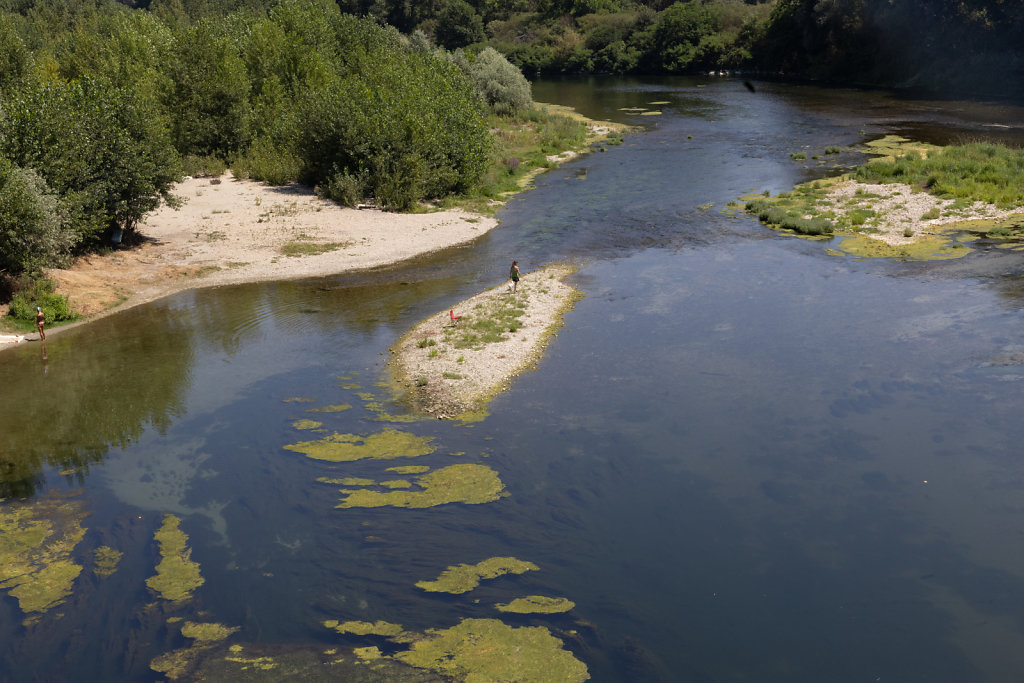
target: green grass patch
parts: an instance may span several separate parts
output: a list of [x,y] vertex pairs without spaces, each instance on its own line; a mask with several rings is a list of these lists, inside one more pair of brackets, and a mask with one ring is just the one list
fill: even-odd
[[496,297],[483,304],[478,304],[471,313],[465,314],[460,326],[452,330],[449,341],[454,348],[468,348],[479,349],[487,344],[505,340],[507,333],[517,331],[521,326],[520,318],[524,315],[527,305],[525,293],[521,292],[517,296]]
[[300,238],[287,243],[280,248],[280,253],[285,256],[294,257],[312,256],[321,254],[351,246],[352,242],[348,242],[340,243],[336,242],[326,243],[320,243],[308,241],[300,237]]
[[992,143],[979,142],[947,147],[931,153],[926,156],[912,150],[899,157],[875,160],[857,169],[853,177],[860,182],[883,183],[897,182],[922,187],[932,194],[945,199],[955,199],[963,207],[975,201],[990,203],[1002,209],[1008,209],[1024,205],[1024,151]]

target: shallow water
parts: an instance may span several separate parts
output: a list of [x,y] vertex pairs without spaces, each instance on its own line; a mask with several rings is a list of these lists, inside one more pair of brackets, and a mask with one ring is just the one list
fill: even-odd
[[[752,94],[738,80],[595,80],[539,83],[535,99],[570,104],[591,116],[635,122],[648,130],[549,173],[501,212],[502,226],[476,243],[393,269],[358,276],[212,289],[180,294],[52,337],[45,351],[34,343],[0,354],[0,446],[5,504],[69,494],[84,505],[86,536],[72,554],[80,563],[100,544],[125,552],[116,574],[103,580],[84,570],[67,601],[26,627],[16,599],[0,600],[0,668],[12,680],[158,680],[147,664],[154,656],[187,644],[166,621],[169,616],[241,626],[237,642],[328,646],[378,644],[373,638],[337,636],[321,620],[386,620],[419,631],[475,616],[552,627],[598,681],[1015,681],[1024,667],[1024,568],[1020,398],[1024,353],[1020,255],[982,248],[955,262],[860,261],[826,254],[827,243],[787,238],[723,207],[742,193],[781,190],[862,161],[858,151],[797,164],[790,152],[818,153],[893,132],[939,142],[984,135],[1019,144],[1023,111],[1004,105],[906,101],[881,93],[757,83]],[[320,420],[332,432],[370,435],[384,429],[374,402],[399,415],[381,385],[389,346],[412,324],[502,279],[514,257],[527,272],[552,259],[576,260],[584,294],[537,371],[521,376],[481,423],[419,422],[389,425],[433,440],[436,452],[413,459],[327,463],[283,448],[319,436],[292,426],[297,419]],[[343,494],[317,477],[387,479],[386,466],[481,463],[497,471],[509,495],[495,502],[421,509],[335,509]],[[159,559],[153,537],[166,512],[179,516],[206,581],[189,604],[173,607],[157,601],[144,585]],[[536,563],[540,571],[488,581],[464,596],[424,593],[413,586],[452,565],[508,555]],[[577,606],[569,615],[513,617],[491,606],[528,594],[570,598]],[[658,108],[661,116],[631,115],[624,107]],[[352,407],[335,413],[308,410],[343,404]]]

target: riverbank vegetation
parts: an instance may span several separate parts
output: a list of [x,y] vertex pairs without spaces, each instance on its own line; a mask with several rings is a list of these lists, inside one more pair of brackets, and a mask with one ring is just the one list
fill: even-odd
[[[867,146],[879,156],[846,175],[806,183],[780,195],[749,198],[744,209],[772,227],[807,236],[830,236],[834,234],[862,234],[897,247],[929,239],[939,244],[938,236],[951,232],[1015,239],[1024,235],[1024,150],[981,142],[943,147],[926,146],[891,135]],[[966,254],[962,244],[956,244],[957,252],[941,251],[943,257]],[[892,255],[884,249],[872,249],[872,255]]]
[[161,203],[174,203],[173,186],[185,175],[217,175],[230,168],[234,175],[277,185],[300,182],[316,188],[317,194],[348,206],[366,202],[398,212],[454,204],[490,211],[537,170],[554,165],[547,156],[582,145],[587,129],[579,120],[534,108],[528,80],[503,55],[491,48],[453,52],[437,46],[422,32],[409,36],[369,18],[342,13],[346,8],[330,0],[275,0],[271,2],[152,2],[133,7],[110,0],[77,0],[61,4],[28,1],[0,3],[0,279],[0,300],[12,300],[11,315],[32,322],[36,305],[43,305],[50,323],[64,319],[60,302],[41,301],[37,279],[46,268],[65,267],[75,255],[138,242],[139,221]]
[[1019,37],[1024,29],[1024,10],[1020,3],[1003,0],[934,0],[930,2],[893,2],[889,0],[570,0],[435,0],[413,4],[399,0],[338,0],[347,11],[372,16],[407,33],[422,31],[450,49],[488,44],[501,51],[527,73],[697,73],[738,69],[788,77],[883,86],[921,88],[945,95],[951,92],[1005,96],[1024,95],[1024,58]]

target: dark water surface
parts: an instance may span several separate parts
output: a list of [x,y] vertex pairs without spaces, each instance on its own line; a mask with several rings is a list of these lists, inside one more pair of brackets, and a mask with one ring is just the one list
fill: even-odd
[[[85,567],[67,601],[27,625],[14,597],[0,598],[0,679],[61,681],[158,680],[147,664],[154,656],[186,644],[167,617],[240,626],[237,642],[330,646],[378,644],[374,639],[346,639],[322,628],[323,619],[390,621],[410,629],[445,628],[467,617],[495,618],[493,604],[528,594],[568,597],[577,605],[568,616],[505,618],[506,622],[549,626],[600,681],[789,681],[1010,682],[1024,678],[1024,426],[1021,409],[1024,319],[1020,255],[981,248],[954,262],[861,261],[826,254],[826,244],[776,236],[753,220],[721,209],[743,193],[780,190],[863,161],[854,150],[822,163],[790,160],[894,132],[937,143],[982,137],[1021,144],[1024,109],[978,103],[906,101],[880,93],[759,84],[752,94],[738,80],[565,81],[536,84],[535,99],[573,105],[589,116],[642,123],[647,131],[553,171],[501,212],[502,226],[475,243],[394,269],[352,277],[210,289],[178,295],[51,337],[45,355],[35,343],[0,354],[0,472],[5,506],[63,495],[83,505],[85,535],[71,555]],[[391,343],[417,321],[501,280],[514,257],[527,272],[558,258],[581,263],[577,283],[585,293],[537,371],[519,378],[482,423],[418,422],[390,425],[434,440],[437,452],[411,461],[322,463],[282,447],[317,436],[294,429],[293,420],[311,418],[340,433],[374,434],[386,426],[368,404],[388,398],[380,382]],[[387,465],[484,463],[498,472],[510,495],[494,503],[424,509],[336,509],[339,488],[316,482],[317,477],[380,477]],[[153,537],[166,512],[179,516],[206,582],[185,606],[164,606],[144,586],[159,559]],[[464,597],[424,593],[413,586],[451,565],[502,555],[533,561],[541,571],[490,581]],[[102,544],[125,552],[117,572],[105,580],[92,575],[87,555]],[[349,411],[309,414],[309,408],[348,403]],[[624,106],[661,110],[661,116],[630,115]]]

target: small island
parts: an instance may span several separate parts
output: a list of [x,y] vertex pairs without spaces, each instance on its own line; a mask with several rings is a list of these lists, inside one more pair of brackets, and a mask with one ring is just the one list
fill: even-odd
[[509,285],[501,284],[433,315],[419,323],[393,346],[390,368],[399,392],[407,397],[415,410],[438,417],[470,420],[483,409],[491,398],[507,388],[515,376],[533,367],[547,345],[562,324],[563,317],[581,297],[580,292],[565,281],[576,270],[567,264],[553,264],[523,276],[515,293]]

